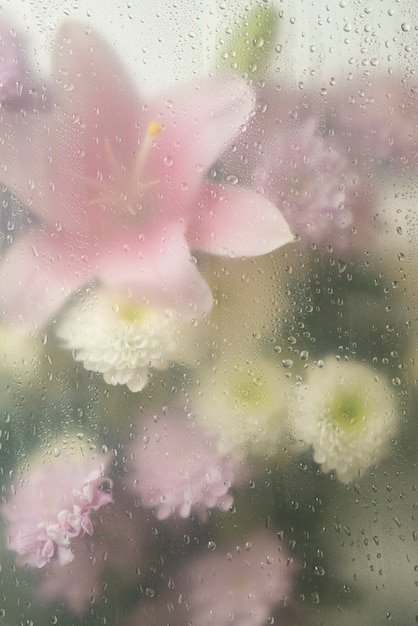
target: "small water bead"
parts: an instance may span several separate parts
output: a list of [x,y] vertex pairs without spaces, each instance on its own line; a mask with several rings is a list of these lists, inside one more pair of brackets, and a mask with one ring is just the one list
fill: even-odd
[[207,545],[207,549],[210,551],[215,551],[217,546],[216,547],[216,543],[213,541],[209,541]]
[[288,369],[292,368],[293,364],[293,360],[289,359],[283,359],[282,362],[283,367],[287,369]]
[[252,41],[254,47],[259,48],[263,47],[265,42],[264,43],[264,39],[261,35],[259,36],[255,36]]

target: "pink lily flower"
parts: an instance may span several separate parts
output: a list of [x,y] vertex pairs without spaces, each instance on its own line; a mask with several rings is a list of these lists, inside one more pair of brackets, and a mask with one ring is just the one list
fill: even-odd
[[40,115],[4,110],[0,111],[0,180],[39,218],[33,228],[17,239],[0,267],[1,307],[6,318],[34,327],[44,324],[57,311],[72,292],[93,280],[159,307],[173,308],[188,318],[207,312],[212,307],[212,294],[191,256],[191,249],[213,254],[242,256],[264,254],[290,241],[292,236],[280,211],[269,201],[249,189],[209,181],[208,171],[248,119],[254,104],[252,92],[244,82],[233,77],[208,79],[175,89],[169,96],[164,94],[148,104],[142,102],[114,53],[98,36],[69,21],[59,31],[52,58],[55,106],[51,114]]

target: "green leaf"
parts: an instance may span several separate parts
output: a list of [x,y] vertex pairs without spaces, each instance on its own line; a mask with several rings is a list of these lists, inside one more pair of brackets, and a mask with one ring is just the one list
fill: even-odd
[[220,40],[220,61],[217,69],[233,71],[241,75],[255,78],[266,73],[278,30],[278,16],[271,4],[262,0],[257,0],[250,5],[246,5],[237,17],[233,24],[226,28]]

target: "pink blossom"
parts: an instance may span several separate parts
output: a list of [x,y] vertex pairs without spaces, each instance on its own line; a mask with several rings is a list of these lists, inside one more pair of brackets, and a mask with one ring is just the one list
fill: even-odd
[[45,576],[38,591],[39,596],[49,601],[62,599],[74,614],[82,614],[86,609],[97,597],[100,592],[100,587],[103,574],[104,560],[107,546],[97,541],[84,539],[73,541],[72,552],[75,559],[71,562],[63,565],[57,560],[52,560],[45,568]]
[[372,226],[375,203],[371,190],[371,183],[369,175],[352,161],[348,148],[322,123],[326,113],[323,106],[312,97],[302,101],[289,93],[276,93],[267,85],[258,95],[257,112],[247,127],[247,131],[240,137],[238,150],[227,152],[224,156],[226,163],[239,159],[238,167],[243,178],[250,180],[259,193],[267,197],[279,207],[293,232],[308,244],[326,245],[345,253],[351,248],[362,246]]
[[4,110],[0,120],[0,148],[3,167],[0,173],[3,182],[38,218],[39,224],[15,242],[0,268],[1,306],[6,317],[34,326],[45,323],[74,290],[94,279],[158,307],[174,308],[193,318],[212,307],[212,295],[191,257],[191,249],[222,255],[253,255],[266,253],[290,240],[291,234],[282,214],[270,201],[243,187],[210,182],[208,171],[248,117],[254,104],[252,90],[238,78],[230,77],[202,80],[162,94],[150,103],[142,102],[114,53],[97,35],[76,24],[66,22],[59,32],[53,52],[52,67],[56,105],[50,114],[43,116]]
[[10,26],[3,16],[0,19],[0,101],[3,102],[15,98],[18,94],[19,84],[21,84],[24,74],[25,58],[15,31]]
[[195,557],[176,571],[172,577],[172,586],[174,591],[157,602],[144,602],[127,622],[127,626],[133,626],[139,623],[160,624],[207,626],[211,624],[218,626],[262,626],[273,621],[276,614],[286,604],[292,589],[292,580],[296,567],[274,532],[259,529],[237,544],[217,545],[213,553],[209,552]]
[[142,423],[143,438],[132,450],[132,465],[128,481],[128,489],[139,494],[141,503],[145,508],[153,508],[158,519],[164,519],[173,514],[186,519],[193,512],[202,520],[206,520],[208,510],[215,507],[224,511],[228,510],[234,500],[229,490],[238,479],[236,463],[231,455],[218,455],[216,440],[207,438],[197,424],[179,412],[171,411],[166,417],[148,416]]
[[408,166],[416,168],[418,153],[417,145],[418,137],[418,87],[416,81],[395,71],[387,74],[377,73],[372,75],[366,74],[352,79],[342,86],[330,100],[327,109],[327,123],[349,148],[351,155],[364,165],[377,165],[388,164],[400,169]]
[[40,568],[53,559],[64,565],[73,561],[72,544],[73,540],[94,533],[94,513],[113,501],[110,489],[112,485],[111,481],[103,476],[103,469],[108,459],[90,461],[80,458],[66,456],[36,467],[15,485],[7,503],[3,508],[3,513],[8,523],[7,532],[8,548],[17,552],[17,562]]
[[146,548],[151,542],[149,537],[145,534],[146,522],[137,508],[134,515],[129,512],[130,503],[125,495],[119,493],[115,498],[115,502],[102,518],[94,535],[75,539],[72,543],[74,560],[65,566],[61,565],[58,560],[54,559],[42,570],[43,576],[38,592],[40,597],[50,602],[62,599],[74,614],[82,614],[92,604],[101,600],[103,579],[109,574],[129,583],[133,574],[145,559]]
[[294,232],[307,242],[319,244],[324,243],[336,248],[348,247],[358,223],[358,218],[366,206],[365,191],[360,171],[355,169],[330,137],[319,135],[316,117],[311,117],[305,120],[300,120],[295,127],[289,126],[280,130],[275,141],[266,148],[267,157],[255,171],[255,182],[262,187],[267,195],[279,205]]
[[285,603],[291,588],[291,580],[293,567],[275,534],[267,531],[258,531],[239,545],[232,546],[227,550],[221,548],[214,553],[198,557],[188,565],[183,572],[184,582],[188,583],[187,602],[191,606],[192,620],[196,626],[211,624],[222,626],[232,623],[238,626],[263,626],[279,603]]
[[0,17],[0,100],[1,106],[9,108],[28,108],[33,107],[39,109],[47,108],[47,94],[46,89],[34,75],[25,51],[25,43],[21,35],[13,26],[3,13]]

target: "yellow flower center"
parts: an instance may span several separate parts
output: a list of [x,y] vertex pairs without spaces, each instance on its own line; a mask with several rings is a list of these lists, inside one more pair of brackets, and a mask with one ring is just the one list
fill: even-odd
[[263,406],[268,396],[268,392],[267,383],[264,377],[256,376],[252,371],[240,371],[236,370],[231,376],[226,379],[225,384],[225,393],[235,407],[254,409]]
[[345,390],[334,398],[333,402],[328,407],[328,418],[334,426],[350,432],[361,429],[366,419],[365,410],[365,400],[362,394],[356,390],[350,391]]
[[137,325],[144,323],[149,316],[149,310],[143,305],[139,302],[134,300],[127,299],[123,300],[120,300],[116,303],[112,303],[112,310],[122,319],[126,322]]

